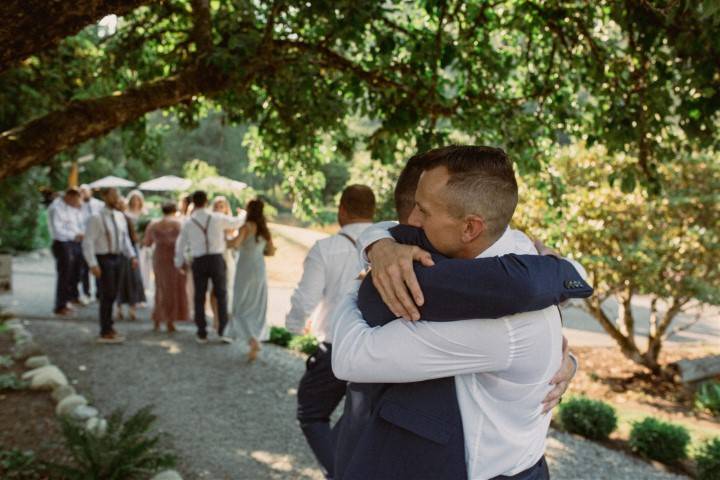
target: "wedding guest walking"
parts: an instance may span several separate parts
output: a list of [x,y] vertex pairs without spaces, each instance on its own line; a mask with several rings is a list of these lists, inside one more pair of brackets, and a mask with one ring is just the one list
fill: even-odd
[[246,209],[247,213],[246,224],[241,228],[238,237],[229,243],[238,253],[235,275],[235,284],[233,308],[233,331],[237,339],[243,339],[247,341],[249,346],[248,361],[254,361],[260,349],[259,338],[266,324],[267,301],[267,280],[264,256],[273,255],[275,250],[272,239],[264,214],[264,203],[257,199],[249,202]]
[[143,237],[145,228],[148,224],[148,213],[145,204],[144,196],[140,190],[132,190],[127,196],[127,209],[125,212],[126,216],[130,219],[137,238],[137,248],[140,277],[142,280],[142,285],[146,292],[149,287],[151,281],[152,261],[152,253],[149,248],[144,247],[141,240]]
[[72,313],[71,303],[79,304],[79,294],[77,286],[80,279],[80,258],[81,252],[80,243],[83,239],[83,227],[80,192],[76,189],[71,188],[66,191],[63,196],[55,199],[51,204],[48,210],[48,222],[49,230],[53,240],[52,245],[52,252],[55,259],[57,275],[54,309],[55,315],[66,316]]
[[162,205],[163,218],[159,220],[153,221],[147,228],[144,236],[143,245],[147,247],[154,246],[153,261],[153,270],[155,278],[155,299],[152,317],[155,331],[159,331],[161,324],[165,323],[168,333],[176,331],[174,321],[185,321],[189,319],[188,302],[186,291],[186,273],[174,267],[175,246],[182,227],[181,220],[176,216],[177,206],[170,202]]
[[119,320],[123,320],[123,305],[128,305],[129,319],[133,321],[137,320],[136,311],[137,306],[143,304],[146,300],[144,287],[139,266],[139,237],[136,230],[136,223],[131,216],[127,214],[127,209],[128,202],[120,198],[119,203],[119,209],[123,214],[131,244],[135,255],[133,257],[138,261],[138,268],[132,268],[132,259],[126,256],[121,264],[120,277],[120,281],[117,298],[117,316]]
[[375,196],[369,187],[362,185],[349,185],[342,193],[338,209],[338,219],[341,229],[336,235],[317,241],[310,250],[304,262],[303,275],[291,298],[291,309],[286,318],[286,328],[297,335],[310,331],[320,342],[319,350],[308,359],[306,371],[299,383],[297,398],[297,419],[310,447],[329,478],[334,476],[333,466],[335,449],[330,424],[330,417],[345,395],[347,382],[336,378],[331,368],[333,311],[342,298],[363,269],[356,242],[359,235],[372,224],[375,211]]
[[[81,208],[82,218],[82,231],[85,232],[90,218],[101,211],[104,206],[104,202],[94,197],[90,186],[86,184],[82,184],[79,188],[82,200]],[[89,268],[81,252],[80,251],[79,269],[80,281],[84,296],[80,298],[83,303],[89,304],[92,300],[90,289],[90,275]],[[99,293],[98,282],[96,279],[95,284],[95,298],[99,298]]]
[[[226,263],[227,281],[226,287],[227,293],[228,316],[232,311],[235,271],[235,263],[234,250],[227,245],[222,255]],[[231,214],[230,204],[225,196],[216,196],[212,202],[212,211],[228,215]],[[217,299],[214,288],[210,292],[210,303],[213,313],[213,328],[217,331],[219,326],[218,321],[218,310]],[[235,238],[238,233],[237,229],[226,229],[225,234],[226,242]]]
[[127,228],[128,224],[123,214],[117,210],[121,198],[117,190],[112,187],[103,192],[105,206],[100,213],[92,216],[89,220],[85,237],[82,245],[84,257],[90,268],[91,273],[100,280],[100,306],[99,310],[100,332],[99,343],[121,343],[126,339],[117,333],[113,327],[112,309],[116,299],[120,281],[120,271],[125,257],[130,259],[131,268],[137,269],[137,261]]
[[177,241],[174,262],[176,267],[187,269],[187,263],[185,259],[186,249],[190,250],[192,260],[191,264],[194,288],[194,316],[197,327],[197,342],[202,344],[207,343],[207,328],[204,305],[207,291],[208,281],[212,280],[217,297],[219,324],[218,332],[220,340],[225,343],[232,343],[232,339],[224,335],[228,318],[227,309],[226,268],[223,253],[226,247],[225,230],[239,228],[245,221],[244,215],[236,217],[207,211],[207,194],[203,191],[195,191],[192,197],[194,210],[183,226]]

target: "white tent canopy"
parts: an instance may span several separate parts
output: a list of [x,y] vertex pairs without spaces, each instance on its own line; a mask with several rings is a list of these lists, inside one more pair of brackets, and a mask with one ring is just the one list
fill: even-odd
[[188,189],[192,185],[192,181],[187,179],[172,175],[166,175],[142,183],[137,187],[141,190],[152,191],[179,191]]
[[237,181],[230,178],[219,176],[212,176],[202,179],[199,183],[199,185],[204,188],[221,190],[228,191],[239,191],[247,188],[247,184],[243,182]]
[[92,188],[113,188],[133,187],[136,183],[125,179],[114,176],[107,176],[88,184]]

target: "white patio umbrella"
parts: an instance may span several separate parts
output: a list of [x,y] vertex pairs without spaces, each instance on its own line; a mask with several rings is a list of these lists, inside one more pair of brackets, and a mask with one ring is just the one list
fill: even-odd
[[247,184],[227,177],[217,176],[203,178],[199,183],[199,185],[204,188],[209,188],[227,191],[239,191],[247,188]]
[[114,188],[131,187],[135,185],[135,182],[134,182],[114,176],[107,176],[88,184],[92,188]]
[[141,190],[152,191],[179,191],[188,189],[192,185],[192,181],[187,179],[172,175],[166,175],[142,183],[137,187]]

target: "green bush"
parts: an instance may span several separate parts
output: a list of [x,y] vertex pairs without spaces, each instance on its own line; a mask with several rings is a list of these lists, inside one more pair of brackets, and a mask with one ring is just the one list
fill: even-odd
[[273,326],[270,331],[269,342],[283,347],[287,347],[293,336],[288,330],[283,327],[279,327]]
[[7,368],[11,367],[14,363],[12,357],[5,355],[0,355],[0,367]]
[[696,408],[707,411],[716,416],[720,416],[720,382],[714,381],[708,381],[701,385],[695,396],[695,404]]
[[294,350],[299,351],[308,355],[312,355],[317,351],[318,347],[318,341],[314,336],[310,334],[299,336],[294,336],[290,341],[288,347]]
[[560,420],[564,428],[570,432],[578,434],[590,439],[597,440],[605,440],[617,427],[617,417],[613,407],[603,402],[581,397],[577,397],[560,404],[559,412]]
[[629,441],[631,447],[637,452],[652,459],[668,464],[687,457],[687,447],[690,441],[690,435],[685,427],[661,421],[651,417],[647,417],[641,421],[633,423]]
[[28,383],[20,379],[13,373],[7,373],[5,374],[0,374],[0,391],[7,390],[21,390],[27,388]]
[[78,423],[68,417],[61,418],[62,430],[66,446],[74,462],[70,465],[52,464],[48,466],[64,479],[71,480],[102,479],[106,480],[135,479],[146,479],[158,471],[174,467],[176,460],[175,456],[159,448],[160,436],[149,436],[149,432],[157,417],[151,413],[150,407],[144,407],[125,420],[123,411],[115,411],[108,419],[107,431],[101,436],[88,432],[83,424]]
[[702,444],[699,448],[695,455],[695,459],[697,464],[698,478],[700,480],[720,480],[720,437],[716,437]]
[[0,447],[0,478],[7,480],[33,480],[49,478],[46,471],[45,466],[41,461],[38,461],[35,455],[32,451],[23,451],[15,449],[6,450]]

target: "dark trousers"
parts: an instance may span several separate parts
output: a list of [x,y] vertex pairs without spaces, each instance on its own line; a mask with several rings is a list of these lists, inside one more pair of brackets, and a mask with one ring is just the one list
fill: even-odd
[[306,363],[306,371],[300,381],[297,395],[298,401],[297,418],[308,443],[327,476],[334,477],[335,436],[330,427],[330,417],[346,393],[347,382],[339,379],[333,374],[331,366],[331,343],[322,343],[316,353],[309,357]]
[[80,255],[79,266],[79,281],[82,286],[82,290],[85,296],[90,296],[90,278],[89,267],[83,256],[81,251]]
[[540,460],[534,465],[526,470],[511,476],[505,476],[503,475],[494,477],[492,480],[549,480],[550,477],[548,467],[544,456],[542,456]]
[[79,294],[78,285],[81,279],[82,264],[85,263],[82,252],[82,247],[80,242],[71,242],[72,254],[73,259],[71,268],[70,279],[70,290],[69,292],[71,300],[79,300]]
[[69,301],[77,299],[77,297],[73,297],[72,283],[77,274],[77,258],[75,246],[77,242],[69,241],[59,241],[55,240],[52,244],[52,252],[55,259],[57,275],[54,310],[57,311],[65,307]]
[[107,254],[105,255],[97,255],[98,265],[102,271],[99,279],[100,289],[100,304],[99,308],[100,316],[100,334],[103,335],[113,332],[112,308],[117,296],[120,281],[121,265],[124,260],[124,256],[117,254]]
[[192,272],[194,284],[194,301],[195,321],[197,328],[197,335],[202,338],[207,338],[207,325],[205,315],[205,302],[208,284],[208,280],[212,280],[214,291],[217,299],[219,327],[218,335],[223,335],[228,320],[227,307],[227,266],[222,254],[211,254],[194,258],[192,264]]

